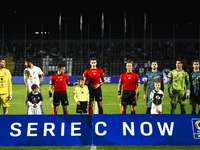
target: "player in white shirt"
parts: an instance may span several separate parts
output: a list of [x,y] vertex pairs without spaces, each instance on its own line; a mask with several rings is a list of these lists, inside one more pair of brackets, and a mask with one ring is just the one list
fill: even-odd
[[155,90],[151,91],[150,96],[151,102],[152,100],[151,110],[151,114],[162,114],[162,102],[164,99],[164,94],[162,90],[160,90],[160,87],[161,85],[159,81],[155,81],[157,82],[154,82]]
[[[42,71],[39,67],[33,65],[33,60],[31,58],[27,58],[25,59],[25,63],[26,69],[24,71],[24,79],[26,86],[26,104],[27,102],[27,95],[32,91],[31,87],[34,83],[35,84],[38,86],[40,93],[41,91],[41,86],[43,85],[44,81],[44,75]],[[27,109],[28,111],[28,107],[27,105]]]

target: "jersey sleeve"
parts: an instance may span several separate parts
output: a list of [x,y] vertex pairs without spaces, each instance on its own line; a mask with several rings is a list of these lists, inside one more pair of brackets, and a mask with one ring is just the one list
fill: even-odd
[[144,77],[146,81],[148,78],[148,73],[146,73]]
[[74,99],[76,103],[78,102],[77,95],[77,88],[75,88],[74,93]]
[[40,101],[43,101],[43,98],[40,92],[39,98],[40,96]]
[[86,86],[87,98],[88,103],[89,101],[89,91],[87,87]]
[[186,71],[186,79],[190,80],[189,79],[189,75]]
[[104,72],[100,69],[100,77],[103,77],[104,76]]
[[28,98],[27,102],[28,106],[33,106],[32,102],[31,101],[30,94],[28,94],[28,96],[27,100]]
[[31,102],[32,103],[30,94],[29,93],[27,97],[29,98],[27,98],[29,102]]
[[84,77],[88,77],[88,72],[87,69],[84,73]]
[[67,75],[66,83],[70,82],[69,81],[69,77]]
[[123,75],[121,75],[120,78],[119,83],[123,83]]
[[10,71],[8,69],[8,86],[10,94],[12,91],[12,84],[11,77],[12,79]]
[[25,72],[26,70],[25,68],[24,73],[24,81],[26,85],[27,83],[27,81],[28,77],[27,77]]
[[50,84],[49,82],[50,85],[54,85],[54,80],[53,75],[50,80]]
[[150,101],[152,99],[154,95],[154,91],[151,91],[150,96]]
[[161,79],[163,79],[164,78],[162,73],[160,71]]
[[172,78],[172,71],[170,71],[168,75],[168,78]]
[[136,75],[136,81],[134,82],[139,83],[140,83],[140,79],[138,75]]
[[44,75],[43,71],[39,68],[38,67],[38,72],[39,78],[42,78]]

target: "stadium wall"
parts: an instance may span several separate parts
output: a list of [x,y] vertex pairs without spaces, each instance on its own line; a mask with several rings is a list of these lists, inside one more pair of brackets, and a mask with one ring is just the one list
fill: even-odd
[[134,115],[105,115],[107,114],[101,115],[96,114],[92,115],[16,115],[0,116],[0,120],[6,120],[0,124],[0,146],[28,146],[67,145],[65,146],[72,145],[200,145],[200,115],[164,115],[166,114],[158,115],[144,115],[140,114]]
[[[118,84],[119,82],[119,80],[120,76],[104,76],[105,83],[108,84]],[[24,84],[24,80],[23,76],[13,76],[12,79],[12,83],[15,84]],[[70,82],[72,83],[77,82],[78,77],[81,77],[79,76],[69,76]],[[50,80],[51,77],[49,76],[45,76],[44,78],[44,82],[45,84],[49,84]],[[144,82],[144,76],[140,76],[140,83],[143,84]],[[166,85],[168,81],[168,77],[166,76],[164,76],[164,82]]]

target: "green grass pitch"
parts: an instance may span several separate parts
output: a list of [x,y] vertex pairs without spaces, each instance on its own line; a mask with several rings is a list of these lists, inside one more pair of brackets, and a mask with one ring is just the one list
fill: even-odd
[[[104,114],[119,114],[119,102],[117,92],[118,84],[106,84],[102,86],[103,104],[103,108]],[[10,104],[9,110],[8,110],[10,115],[25,114],[26,114],[25,97],[25,85],[23,84],[13,84],[13,93],[14,97]],[[51,114],[51,105],[49,100],[48,91],[49,86],[50,85],[46,84],[42,86],[43,104],[44,115],[45,114]],[[146,102],[143,98],[143,84],[141,84],[140,91],[139,99],[137,101],[137,106],[135,107],[136,111],[136,114],[145,114],[146,110]],[[73,92],[75,88],[75,86],[71,87],[67,87],[67,91],[69,103],[68,110],[69,114],[76,114],[76,104],[73,98]],[[163,102],[163,114],[169,114],[171,108],[170,103],[170,101],[167,90],[167,86],[165,83],[165,89],[164,94],[165,98]],[[186,113],[189,114],[191,113],[191,105],[189,104],[189,100],[186,100]],[[178,103],[176,111],[175,114],[180,114],[180,108]],[[58,113],[62,115],[62,107],[60,106]],[[127,113],[128,114],[130,113],[130,109],[128,106]],[[1,115],[2,113],[2,107],[1,109]]]
[[[119,114],[119,102],[117,93],[117,89],[118,85],[116,84],[106,84],[102,86],[103,104],[104,114]],[[26,114],[25,97],[25,85],[23,84],[13,84],[13,91],[14,97],[12,101],[10,102],[9,113],[11,115]],[[200,149],[200,146],[96,146],[96,150],[114,150],[118,149],[119,150],[123,149],[125,150],[129,149],[142,150],[142,149],[147,150],[155,150],[159,149],[165,150],[174,149],[179,150],[188,149],[186,150],[193,149]],[[41,146],[43,147],[33,146],[27,147],[21,146],[23,147],[0,147],[1,150],[14,150],[12,149],[19,150],[31,150],[36,149],[49,150],[53,149],[62,150],[66,149],[75,150],[90,150],[92,146]],[[48,86],[47,84],[42,86],[43,104],[43,109],[45,114],[51,114],[51,106],[48,95],[48,91],[49,85]],[[136,109],[136,114],[145,114],[146,110],[146,102],[143,98],[143,84],[141,84],[139,99],[138,98]],[[73,98],[73,92],[75,88],[76,87],[67,87],[67,90],[69,102],[68,110],[69,114],[75,114],[76,106],[75,102]],[[169,114],[171,106],[170,105],[170,101],[167,90],[167,85],[165,85],[165,99],[163,103],[163,113],[165,114]],[[191,113],[191,107],[189,104],[189,100],[187,100],[186,109],[186,113],[189,114]],[[176,114],[180,114],[180,109],[179,105],[177,105]],[[62,114],[62,109],[60,105],[59,111],[58,114]],[[130,108],[128,107],[127,113],[130,113]],[[2,113],[2,107],[1,109],[1,115]]]

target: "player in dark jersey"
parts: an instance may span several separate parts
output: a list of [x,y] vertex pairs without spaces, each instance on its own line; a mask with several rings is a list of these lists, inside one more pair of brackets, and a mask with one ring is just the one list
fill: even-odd
[[[97,59],[95,58],[91,58],[90,61],[91,68],[87,69],[84,73],[84,81],[87,86],[88,84],[89,94],[90,92],[89,110],[89,114],[93,114],[93,105],[94,97],[97,102],[99,110],[99,114],[103,114],[102,99],[102,94],[101,87],[104,83],[104,75],[103,71],[99,68],[97,68]],[[101,80],[103,82],[100,82],[100,78]],[[86,82],[87,80],[88,78],[88,82]]]
[[200,114],[200,75],[199,64],[199,60],[195,59],[197,60],[194,60],[193,65],[193,71],[190,75],[190,79],[191,91],[191,96],[190,103],[192,106],[192,110],[191,114],[196,114],[196,104],[198,104],[198,108],[199,108],[198,114]]
[[[65,65],[61,64],[58,65],[58,70],[57,74],[53,75],[50,80],[49,93],[50,100],[51,104],[53,101],[54,109],[54,114],[57,115],[58,107],[60,104],[60,100],[63,107],[63,114],[68,114],[67,107],[69,104],[67,96],[66,87],[66,83],[69,86],[73,86],[78,84],[76,83],[73,84],[69,82],[69,77],[63,73],[65,73]],[[54,85],[54,94],[52,99],[52,89]]]
[[[127,105],[130,105],[131,109],[131,114],[135,114],[135,107],[137,104],[136,105],[136,100],[138,100],[138,98],[140,90],[140,84],[139,77],[136,73],[132,72],[132,67],[133,67],[131,62],[129,60],[126,65],[127,72],[121,74],[119,83],[118,88],[118,97],[121,102],[122,106],[122,114],[126,114]],[[123,94],[121,97],[121,89],[123,83]],[[137,85],[137,95],[135,91]]]
[[[159,81],[161,84],[161,89],[164,93],[163,75],[160,71],[157,70],[158,66],[157,62],[156,61],[152,61],[151,68],[153,69],[145,74],[144,88],[144,92],[143,99],[146,100],[146,105],[147,107],[146,114],[150,114],[151,110],[152,100],[151,102],[150,95],[151,91],[155,90],[154,83],[154,82]],[[147,90],[147,95],[146,92],[146,88]]]

